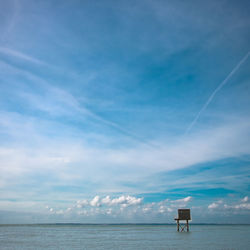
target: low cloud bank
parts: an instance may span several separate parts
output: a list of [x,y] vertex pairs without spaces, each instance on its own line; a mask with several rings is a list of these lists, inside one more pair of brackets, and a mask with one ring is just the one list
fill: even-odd
[[165,199],[159,202],[144,203],[144,198],[127,195],[122,195],[118,197],[112,197],[108,195],[104,197],[101,197],[97,195],[91,199],[85,199],[76,201],[73,205],[65,209],[56,209],[46,206],[47,211],[52,214],[65,214],[74,213],[78,215],[89,216],[106,215],[115,217],[120,216],[125,216],[140,215],[151,214],[155,215],[160,214],[168,214],[176,211],[177,208],[186,207],[188,203],[190,203],[193,197],[189,196],[182,199],[174,200]]
[[208,204],[208,209],[211,210],[250,210],[250,205],[248,196],[245,196],[244,198],[237,202],[236,202],[229,204],[226,203],[221,200],[214,202],[209,205]]

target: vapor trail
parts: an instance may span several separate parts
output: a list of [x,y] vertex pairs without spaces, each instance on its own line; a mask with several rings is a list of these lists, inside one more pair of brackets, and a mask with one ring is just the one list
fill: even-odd
[[197,115],[187,129],[185,133],[186,134],[190,131],[195,124],[199,118],[200,116],[204,111],[213,99],[218,91],[225,85],[236,72],[241,66],[248,58],[250,54],[250,50],[243,58],[233,69],[229,74],[219,85],[214,91],[208,99],[207,101],[198,113]]
[[3,53],[8,55],[13,56],[20,59],[28,61],[32,63],[40,64],[42,65],[46,65],[46,63],[40,60],[35,58],[28,55],[15,50],[10,49],[5,47],[1,47],[0,45],[0,53]]
[[[45,80],[41,77],[30,72],[26,70],[20,69],[15,66],[10,65],[7,63],[1,63],[0,59],[0,64],[7,65],[14,70],[26,76],[26,78],[30,79],[31,80],[38,85],[42,84],[45,89],[53,95],[53,99],[57,101],[62,105],[66,105],[70,108],[72,108],[79,112],[79,114],[84,115],[88,115],[86,116],[90,117],[96,121],[98,121],[105,125],[110,127],[132,139],[142,144],[151,148],[155,148],[159,146],[158,145],[147,141],[146,139],[140,137],[126,129],[116,123],[109,120],[105,119],[100,116],[96,114],[86,107],[81,107],[80,103],[76,100],[74,96],[64,90],[59,88],[53,87]],[[36,102],[32,102],[32,106],[36,106]],[[0,54],[1,52],[1,46],[0,48]],[[25,94],[26,98],[27,99],[27,94],[26,96]],[[33,99],[28,99],[29,100],[33,101],[31,100]],[[34,99],[36,99],[35,96]],[[53,111],[53,106],[52,109]],[[49,110],[44,110],[47,111]]]

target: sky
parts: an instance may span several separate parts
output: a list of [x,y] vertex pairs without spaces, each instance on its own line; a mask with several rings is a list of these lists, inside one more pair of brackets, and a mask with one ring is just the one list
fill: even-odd
[[208,1],[150,0],[106,0],[102,1],[76,0],[8,0],[0,0],[0,223],[52,223],[56,222],[95,223],[173,223],[178,208],[191,208],[192,223],[250,223],[250,6],[249,1],[215,0]]

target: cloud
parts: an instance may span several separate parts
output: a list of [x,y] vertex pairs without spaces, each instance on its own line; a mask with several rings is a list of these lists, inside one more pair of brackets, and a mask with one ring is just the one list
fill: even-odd
[[[34,74],[26,70],[20,69],[9,65],[3,62],[3,64],[8,66],[12,72],[17,72],[23,76],[31,81],[35,86],[33,86],[32,90],[24,91],[20,90],[18,94],[19,101],[29,110],[36,111],[40,111],[45,112],[55,119],[57,117],[68,117],[81,123],[88,121],[89,124],[94,123],[98,126],[102,125],[113,129],[130,138],[136,142],[151,148],[156,146],[149,141],[139,137],[137,134],[130,131],[123,126],[116,123],[97,114],[88,107],[88,99],[81,96],[81,101],[70,93],[70,92],[58,87],[53,86],[46,80],[41,77]],[[9,51],[8,49],[2,48],[2,51],[8,50],[8,53],[18,54],[18,52]],[[27,60],[35,60],[27,56]],[[29,87],[24,84],[25,88]],[[23,57],[26,58],[24,54]]]
[[109,205],[116,205],[120,204],[125,205],[136,205],[141,204],[143,199],[142,198],[138,198],[130,196],[123,196],[125,195],[121,196],[117,198],[112,199],[109,203]]
[[167,210],[170,211],[172,211],[172,208],[181,208],[186,207],[188,203],[192,201],[193,198],[191,196],[187,196],[187,197],[180,199],[170,201],[170,204],[171,210]]
[[250,210],[250,203],[242,203],[244,204],[235,205],[234,208],[237,209],[245,209]]
[[240,210],[244,211],[245,210],[250,210],[250,203],[248,203],[248,196],[247,196],[240,200],[240,203],[234,202],[230,203],[232,204],[224,203],[224,205],[222,200],[221,200],[214,202],[209,205],[208,204],[208,209],[213,210],[231,210],[229,211],[233,210],[235,211]]
[[85,199],[83,200],[78,200],[76,206],[78,208],[82,208],[88,205],[89,203],[89,201]]
[[137,198],[132,196],[126,195],[128,196],[123,195],[112,199],[109,195],[103,198],[100,198],[100,196],[96,196],[91,200],[89,201],[85,199],[86,200],[81,200],[77,201],[77,207],[85,207],[88,205],[95,207],[99,207],[103,205],[110,206],[114,206],[121,205],[124,207],[136,205],[142,204],[143,198]]
[[111,200],[112,201],[109,195],[107,196],[106,197],[102,199],[102,204],[107,204],[107,205],[111,204]]
[[208,205],[208,209],[214,209],[219,207],[222,203],[222,202],[220,199],[219,201],[211,203],[212,204]]
[[158,212],[162,214],[165,213],[169,212],[173,212],[173,208],[162,205],[160,206],[159,207]]
[[[81,100],[63,88],[52,86],[46,81],[28,72],[19,71],[38,87],[24,91],[18,91],[18,98],[20,98],[20,105],[25,108],[25,112],[21,113],[13,112],[0,112],[0,119],[1,130],[9,142],[1,146],[2,156],[0,163],[2,167],[1,182],[8,186],[8,180],[14,176],[27,176],[32,173],[36,174],[38,169],[40,174],[50,170],[57,178],[59,182],[66,178],[70,182],[87,179],[91,182],[97,182],[103,185],[103,190],[119,190],[123,192],[134,191],[123,184],[127,181],[138,182],[138,178],[144,183],[136,187],[137,191],[145,191],[149,188],[143,179],[155,173],[186,168],[196,164],[214,161],[231,157],[236,157],[250,154],[248,139],[250,119],[241,117],[235,118],[229,118],[223,123],[182,137],[174,136],[167,139],[158,137],[147,141],[152,146],[156,140],[158,147],[147,147],[145,143],[136,139],[124,126],[120,127],[125,130],[123,134],[134,140],[128,140],[123,137],[109,133],[108,128],[116,128],[115,124],[109,124],[108,119],[104,119],[87,108],[89,100]],[[154,183],[154,191],[160,191],[165,187],[158,187],[158,183]],[[92,191],[92,193],[99,192],[102,188]],[[91,166],[90,172],[86,166]],[[93,185],[94,190],[99,185]],[[105,178],[111,179],[108,183]],[[123,145],[118,147],[113,145]]]
[[226,209],[241,210],[250,210],[250,203],[243,203],[239,204],[231,205],[225,204],[224,207]]
[[219,205],[220,204],[213,202],[215,203],[211,203],[208,207],[209,209],[213,209],[218,207]]
[[193,199],[189,196],[182,199],[174,200],[165,199],[158,202],[144,203],[144,197],[139,197],[128,195],[123,195],[112,198],[109,194],[102,198],[102,197],[98,195],[92,198],[88,199],[79,200],[74,204],[65,209],[59,208],[55,209],[49,206],[45,206],[50,214],[60,214],[62,215],[70,213],[72,214],[76,214],[80,216],[100,216],[98,215],[107,216],[117,217],[144,216],[145,213],[149,216],[153,216],[171,214],[173,217],[173,212],[175,212],[175,204],[177,204],[177,207],[181,206],[190,202]]
[[[145,148],[144,146],[130,143],[123,147],[114,147],[114,142],[119,144],[120,140],[111,136],[104,136],[96,131],[86,132],[76,127],[70,127],[66,124],[61,124],[60,121],[50,121],[27,115],[13,112],[0,112],[0,123],[1,131],[5,133],[9,142],[0,146],[1,182],[7,189],[10,179],[19,183],[21,179],[27,177],[31,174],[42,175],[49,171],[57,180],[52,185],[59,184],[65,180],[69,184],[77,182],[77,185],[86,182],[91,184],[96,182],[100,185],[93,185],[92,189],[92,193],[103,191],[104,192],[111,192],[108,190],[120,190],[124,192],[136,191],[143,192],[153,187],[155,191],[161,191],[167,184],[144,182],[145,178],[149,178],[150,174],[156,174],[162,171],[167,171],[180,169],[189,167],[193,165],[228,158],[249,154],[248,139],[248,130],[250,122],[246,120],[228,123],[221,126],[197,133],[191,137],[187,137],[163,144],[160,148],[154,149]],[[137,183],[136,188],[130,187],[123,185],[128,181]],[[26,181],[30,183],[29,177]],[[110,180],[108,183],[106,177]]]
[[[194,206],[194,199],[189,196],[179,199],[163,199],[158,202],[145,202],[143,196],[139,197],[128,195],[115,196],[113,197],[109,195],[103,196],[96,195],[92,198],[80,200],[72,204],[63,205],[63,202],[61,205],[55,204],[55,206],[47,205],[45,213],[53,218],[57,218],[63,220],[86,222],[100,221],[110,223],[111,221],[116,222],[140,221],[141,222],[157,222],[161,223],[164,221],[167,223],[173,223],[178,209],[183,202],[189,205],[194,218],[193,219],[194,222],[203,221],[204,217],[210,218],[210,222],[216,222],[220,221],[220,218],[231,218],[239,214],[246,214],[250,209],[250,204],[247,202],[229,202],[225,203],[225,201],[221,199],[213,202],[207,205]],[[127,206],[122,206],[129,203],[132,205]],[[80,204],[85,204],[82,206],[77,206]],[[132,200],[137,202],[131,202]]]
[[63,210],[59,210],[55,212],[57,213],[55,214],[60,214],[58,215],[63,214],[64,214],[64,211]]
[[107,216],[108,215],[111,215],[113,210],[111,209],[113,208],[108,208],[106,211]]
[[175,203],[187,203],[191,201],[193,199],[191,198],[193,197],[189,196],[182,199],[179,199],[171,202]]
[[250,210],[250,203],[248,203],[248,196],[245,196],[244,198],[240,200],[240,203],[232,204],[224,204],[224,208],[226,209],[233,210]]
[[250,197],[246,196],[242,199],[242,202],[248,202],[249,198]]
[[94,207],[98,207],[101,206],[100,199],[100,197],[99,196],[95,196],[89,203],[90,205]]

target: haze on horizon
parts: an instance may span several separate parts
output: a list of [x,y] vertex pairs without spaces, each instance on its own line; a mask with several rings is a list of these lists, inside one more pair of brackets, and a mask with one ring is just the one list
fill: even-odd
[[73,222],[115,223],[120,222],[131,223],[172,222],[178,207],[191,207],[193,222],[220,223],[250,223],[250,32],[250,1],[214,1],[130,0],[126,1],[52,0],[0,0],[0,186],[0,223]]

